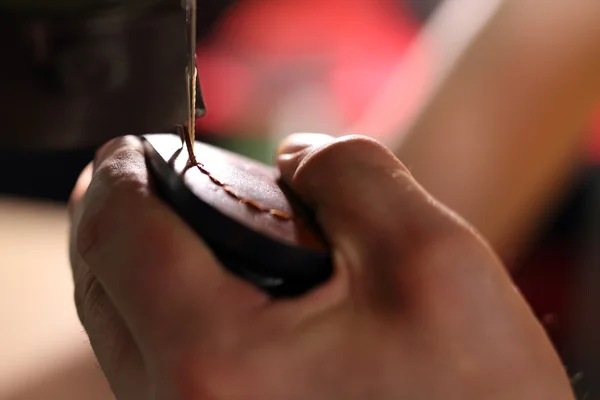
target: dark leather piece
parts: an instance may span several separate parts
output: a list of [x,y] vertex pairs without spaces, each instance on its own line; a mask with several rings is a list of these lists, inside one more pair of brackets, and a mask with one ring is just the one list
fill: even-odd
[[195,153],[202,167],[189,167],[187,150],[181,151],[181,140],[175,135],[145,135],[148,164],[158,193],[209,245],[221,260],[230,270],[276,296],[296,295],[306,292],[329,278],[332,271],[331,259],[326,242],[318,230],[309,210],[282,184],[278,183],[278,175],[275,169],[237,154],[197,142]]

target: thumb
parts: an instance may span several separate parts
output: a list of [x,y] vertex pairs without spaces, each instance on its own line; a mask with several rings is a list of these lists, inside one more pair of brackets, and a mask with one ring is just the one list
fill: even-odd
[[289,136],[281,143],[277,151],[278,162],[285,160],[297,159],[299,155],[305,153],[307,149],[315,148],[321,145],[325,145],[335,141],[334,137],[329,135],[317,133],[298,133]]
[[438,203],[418,184],[405,166],[385,146],[370,138],[359,136],[349,136],[337,139],[324,135],[292,135],[280,147],[277,158],[277,162],[282,178],[307,205],[313,208],[318,222],[333,248],[342,258],[354,283],[378,281],[376,285],[398,279],[397,274],[404,271],[396,266],[426,248],[433,241],[466,228],[459,219]]

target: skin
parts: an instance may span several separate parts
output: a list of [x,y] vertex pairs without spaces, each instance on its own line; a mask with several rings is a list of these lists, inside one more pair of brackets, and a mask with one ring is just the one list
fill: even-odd
[[[524,250],[583,162],[587,136],[585,126],[600,95],[600,1],[492,0],[464,0],[459,2],[446,2],[435,16],[416,45],[414,54],[391,80],[381,98],[354,130],[394,137],[390,144],[395,153],[431,193],[472,223],[507,261]],[[405,72],[413,62],[420,62],[419,54],[425,49],[430,52],[433,65],[425,89],[402,125],[395,115],[405,115],[398,109],[405,84]]]
[[282,144],[277,161],[283,178],[314,211],[332,247],[336,272],[330,281],[302,298],[276,301],[225,271],[199,237],[152,194],[140,140],[130,137],[114,140],[100,150],[93,165],[82,174],[71,201],[71,253],[77,310],[103,370],[119,400],[164,399],[238,400],[323,399],[409,399],[413,400],[518,399],[573,400],[568,378],[546,336],[492,250],[465,221],[433,199],[389,150],[373,140],[357,136],[336,139],[323,135],[293,135]]

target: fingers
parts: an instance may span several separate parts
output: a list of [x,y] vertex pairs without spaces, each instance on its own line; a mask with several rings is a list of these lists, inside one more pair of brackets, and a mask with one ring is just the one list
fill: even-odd
[[237,305],[249,306],[263,300],[257,293],[227,274],[197,236],[177,216],[152,194],[141,141],[135,137],[116,139],[103,148],[97,155],[93,177],[84,198],[80,200],[72,217],[73,228],[72,243],[76,257],[88,267],[120,314],[136,342],[144,349],[151,348],[150,355],[163,348],[174,352],[176,346],[184,346],[197,338],[222,313]]
[[[133,385],[144,386],[144,372],[143,363],[139,351],[116,308],[108,297],[104,289],[77,252],[72,242],[69,250],[75,288],[75,303],[79,318],[85,328],[90,341],[102,370],[106,375],[113,391],[119,395],[124,395],[127,388]],[[76,221],[80,220],[83,209],[81,200],[84,196],[92,178],[93,167],[91,163],[84,170],[80,176],[72,193],[69,205],[69,210],[72,220]],[[75,236],[76,224],[71,224],[71,237]]]
[[292,135],[280,147],[277,160],[282,176],[304,200],[317,210],[326,230],[336,238],[350,236],[356,239],[374,235],[379,237],[382,231],[387,240],[414,245],[419,241],[445,234],[446,230],[461,221],[442,205],[438,203],[417,183],[408,170],[389,150],[375,140],[360,136],[349,136],[337,139],[324,135]]
[[[333,247],[341,252],[356,280],[365,282],[365,274],[380,282],[396,282],[397,278],[385,274],[400,272],[396,266],[423,251],[434,241],[468,230],[462,221],[436,202],[414,179],[406,168],[391,152],[373,139],[357,136],[349,136],[337,140],[323,135],[294,135],[286,140],[280,148],[277,160],[283,179],[287,181],[300,197],[315,209],[318,220]],[[397,286],[389,290],[398,292]],[[384,264],[395,268],[383,268]],[[378,277],[373,274],[384,274]]]

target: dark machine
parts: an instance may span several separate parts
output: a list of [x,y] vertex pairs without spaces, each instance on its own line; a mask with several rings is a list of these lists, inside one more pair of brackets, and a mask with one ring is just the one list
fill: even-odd
[[[0,48],[3,54],[0,64],[0,148],[13,150],[62,149],[97,145],[117,135],[164,131],[185,120],[186,86],[181,74],[186,62],[185,14],[179,0],[0,0]],[[209,34],[212,24],[232,4],[232,0],[210,0],[202,2],[197,35],[202,38]]]

